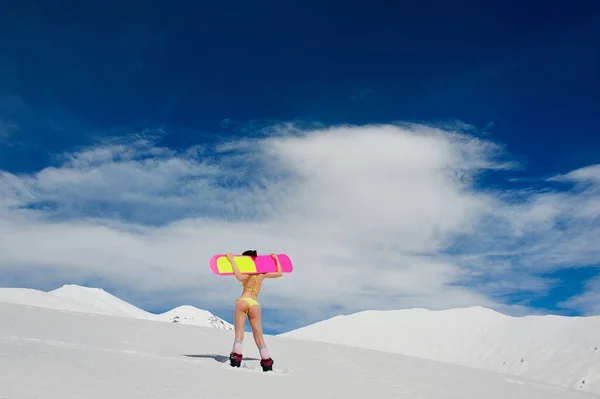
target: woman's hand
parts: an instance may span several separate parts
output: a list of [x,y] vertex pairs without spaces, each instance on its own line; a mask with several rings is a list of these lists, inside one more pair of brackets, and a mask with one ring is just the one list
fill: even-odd
[[248,276],[243,274],[239,271],[238,267],[234,259],[234,256],[230,253],[229,252],[226,256],[230,262],[232,266],[233,272],[237,280],[241,282],[247,280]]
[[276,261],[277,271],[275,272],[270,272],[265,274],[265,277],[268,278],[274,278],[281,277],[282,275],[282,269],[278,258],[276,254],[272,253],[271,252],[271,257]]

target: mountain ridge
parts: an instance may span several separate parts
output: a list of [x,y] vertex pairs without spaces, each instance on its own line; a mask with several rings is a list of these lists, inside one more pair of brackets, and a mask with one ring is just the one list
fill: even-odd
[[58,288],[47,292],[28,288],[0,288],[0,302],[5,302],[22,305],[47,308],[65,311],[71,311],[117,317],[121,317],[204,326],[228,330],[233,330],[233,325],[206,310],[189,305],[180,306],[163,313],[155,314],[139,308],[109,293],[102,288],[81,286],[76,284],[65,284]]

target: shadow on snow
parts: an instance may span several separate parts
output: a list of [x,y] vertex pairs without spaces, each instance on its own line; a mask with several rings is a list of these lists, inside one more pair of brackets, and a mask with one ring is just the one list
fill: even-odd
[[[184,355],[184,356],[193,358],[197,358],[212,359],[218,362],[223,363],[224,363],[230,360],[228,356],[213,354],[200,354],[196,355]],[[251,360],[256,361],[261,360],[257,358],[247,357],[243,357],[244,362],[245,361],[249,361]]]

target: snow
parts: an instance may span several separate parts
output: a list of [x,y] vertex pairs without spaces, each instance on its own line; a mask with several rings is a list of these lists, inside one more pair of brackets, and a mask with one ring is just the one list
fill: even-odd
[[4,302],[32,306],[43,307],[51,309],[70,311],[74,311],[98,314],[111,315],[110,312],[90,305],[63,298],[41,291],[33,289],[15,288],[0,288],[0,302]]
[[32,289],[16,288],[0,288],[0,302],[4,302],[59,310],[74,311],[86,313],[149,320],[188,324],[229,330],[233,330],[233,325],[205,310],[190,306],[181,306],[161,314],[153,314],[137,307],[111,294],[100,288],[86,287],[73,284],[67,284],[55,290],[47,292]]
[[187,324],[192,324],[202,326],[220,328],[222,329],[233,330],[233,325],[221,319],[209,312],[192,306],[181,306],[157,316],[159,320]]
[[[22,399],[109,398],[113,399],[158,398],[219,398],[224,399],[282,397],[289,399],[391,397],[401,399],[541,399],[592,398],[596,395],[541,383],[528,379],[422,359],[359,348],[267,335],[266,340],[275,361],[274,372],[263,373],[258,362],[258,351],[250,337],[245,342],[243,368],[233,369],[225,361],[233,340],[232,331],[209,327],[160,322],[134,317],[115,317],[76,310],[60,311],[43,307],[0,302],[0,399]],[[435,331],[441,336],[445,329],[438,326]],[[561,366],[567,369],[576,365],[568,363]]]
[[49,292],[49,294],[89,305],[102,309],[115,316],[141,318],[152,318],[149,313],[114,296],[99,288],[91,288],[72,284],[70,285],[65,285],[60,288]]
[[573,317],[543,316],[511,317],[480,307],[435,311],[420,309],[389,311],[368,311],[336,317],[277,336],[266,336],[275,362],[274,373],[263,373],[259,364],[259,355],[250,334],[246,335],[244,350],[246,358],[241,369],[232,369],[226,361],[233,341],[232,325],[209,312],[192,306],[181,306],[161,314],[149,313],[98,288],[66,285],[50,292],[17,288],[0,288],[0,399],[84,397],[88,398],[239,397],[240,392],[231,382],[253,387],[243,395],[250,398],[280,393],[291,399],[307,396],[329,398],[361,398],[367,395],[392,395],[398,398],[520,398],[537,399],[598,397],[600,387],[600,317]]
[[600,317],[580,317],[540,316],[512,317],[481,307],[472,307],[439,311],[419,309],[384,311],[367,311],[336,317],[282,334],[280,337],[340,344],[397,354],[401,354],[510,375],[524,377],[568,388],[600,394]]

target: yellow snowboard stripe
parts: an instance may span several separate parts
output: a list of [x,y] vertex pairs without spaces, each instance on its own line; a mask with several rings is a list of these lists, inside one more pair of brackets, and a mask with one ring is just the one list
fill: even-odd
[[[241,273],[256,272],[256,266],[252,258],[247,256],[234,256],[234,259]],[[223,256],[217,259],[217,268],[219,273],[233,273],[233,268],[227,257]]]

